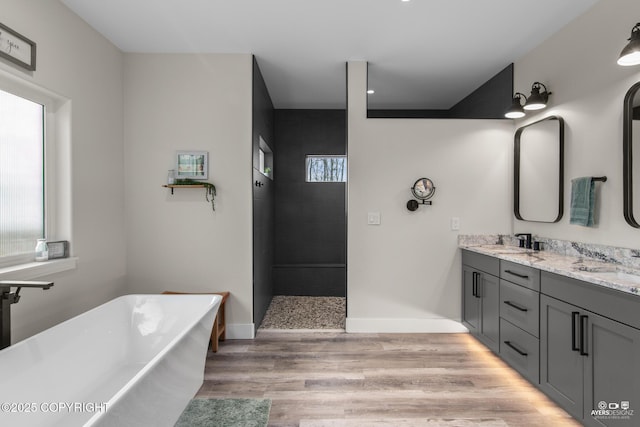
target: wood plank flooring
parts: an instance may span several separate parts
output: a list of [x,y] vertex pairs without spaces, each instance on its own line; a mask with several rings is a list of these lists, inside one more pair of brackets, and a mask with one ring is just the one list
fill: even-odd
[[240,397],[272,399],[269,427],[299,426],[303,427],[408,426],[480,426],[485,427],[524,426],[580,426],[577,422],[468,334],[350,334],[335,332],[316,332],[302,333],[259,331],[256,340],[227,340],[221,344],[218,353],[209,353],[206,364],[205,381],[197,397]]

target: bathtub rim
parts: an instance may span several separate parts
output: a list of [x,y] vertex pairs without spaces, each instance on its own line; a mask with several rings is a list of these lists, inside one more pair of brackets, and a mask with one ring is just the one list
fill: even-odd
[[[39,335],[47,332],[50,330],[63,325],[83,316],[87,315],[92,312],[100,309],[104,306],[118,300],[130,297],[144,297],[157,296],[162,298],[171,297],[202,297],[221,300],[222,296],[215,294],[126,294],[107,301],[101,304],[81,313],[47,328],[35,334],[15,343],[4,349],[0,350],[0,358],[4,351],[24,345],[36,339]],[[200,318],[213,306],[218,302],[211,301],[206,310]],[[186,325],[185,330],[191,330],[197,321],[187,326]],[[174,340],[172,340],[165,348],[172,344]]]
[[[160,361],[163,357],[183,339],[211,310],[218,309],[222,298],[220,295],[202,294],[174,295],[154,294],[129,294],[111,300],[84,313],[87,313],[113,301],[123,298],[133,296],[143,296],[141,297],[156,296],[162,299],[169,297],[185,297],[193,299],[193,297],[202,299],[207,298],[211,300],[204,311],[198,316],[196,320],[191,322],[187,325],[170,341],[147,363],[116,392],[106,403],[106,411],[101,411],[94,413],[92,417],[85,422],[84,427],[90,427],[100,420],[100,418],[106,415],[110,407],[119,401],[131,387],[135,383],[146,376]],[[213,320],[215,323],[215,314]],[[76,317],[82,316],[83,313]]]

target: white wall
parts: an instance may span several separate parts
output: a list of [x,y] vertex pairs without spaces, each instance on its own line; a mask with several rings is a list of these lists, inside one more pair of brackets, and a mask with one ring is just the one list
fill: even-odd
[[[252,109],[252,56],[247,54],[227,55],[125,54],[125,79],[126,209],[128,244],[128,283],[130,292],[152,293],[167,290],[190,292],[231,291],[226,311],[229,338],[249,338],[253,336],[252,301]],[[200,150],[209,152],[209,181],[217,186],[216,212],[206,203],[203,189],[178,189],[173,196],[161,185],[166,183],[167,171],[174,168],[175,150]]]
[[[622,147],[622,128],[623,100],[627,89],[640,79],[640,67],[620,67],[616,63],[619,53],[627,42],[632,28],[640,19],[640,3],[636,0],[603,0],[515,63],[515,75],[514,90],[528,94],[533,81],[542,81],[553,93],[550,98],[550,107],[541,113],[518,121],[518,127],[552,114],[561,115],[566,121],[565,148],[565,215],[558,224],[543,224],[513,220],[515,232],[533,232],[538,236],[635,248],[640,248],[640,230],[628,226],[623,217]],[[607,175],[607,183],[599,184],[598,223],[593,229],[569,224],[571,179],[576,177]]]
[[46,277],[55,281],[55,286],[49,291],[22,289],[20,303],[12,306],[13,342],[20,340],[58,323],[123,293],[125,282],[124,198],[123,193],[124,169],[123,165],[122,70],[122,55],[116,48],[57,1],[2,0],[2,23],[37,43],[37,70],[31,74],[0,60],[0,73],[7,73],[71,100],[71,189],[72,193],[71,216],[72,251],[79,259],[78,269]]
[[[348,299],[347,330],[352,332],[365,331],[447,331],[460,330],[460,325],[452,321],[460,319],[460,259],[457,244],[458,231],[450,230],[450,217],[460,217],[460,233],[510,233],[511,169],[511,144],[514,128],[512,122],[499,120],[415,119],[366,119],[366,62],[350,62],[348,69]],[[413,213],[407,210],[406,203],[411,197],[410,188],[414,181],[423,176],[431,178],[437,189],[431,206],[423,206]],[[381,212],[381,226],[367,225],[367,212]]]

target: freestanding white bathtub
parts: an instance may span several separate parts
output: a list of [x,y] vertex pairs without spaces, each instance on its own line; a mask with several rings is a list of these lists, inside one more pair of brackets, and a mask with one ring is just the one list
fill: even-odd
[[45,331],[0,351],[0,426],[22,426],[173,426],[188,403],[203,383],[205,359],[213,323],[221,299],[220,295],[129,295],[115,299]]

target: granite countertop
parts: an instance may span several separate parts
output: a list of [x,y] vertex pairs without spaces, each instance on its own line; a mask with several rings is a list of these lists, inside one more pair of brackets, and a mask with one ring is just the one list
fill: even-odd
[[487,244],[486,242],[466,243],[460,242],[460,248],[539,269],[545,271],[562,275],[616,290],[640,296],[640,270],[627,267],[617,264],[584,257],[569,256],[549,251],[535,251],[508,245],[494,244]]

